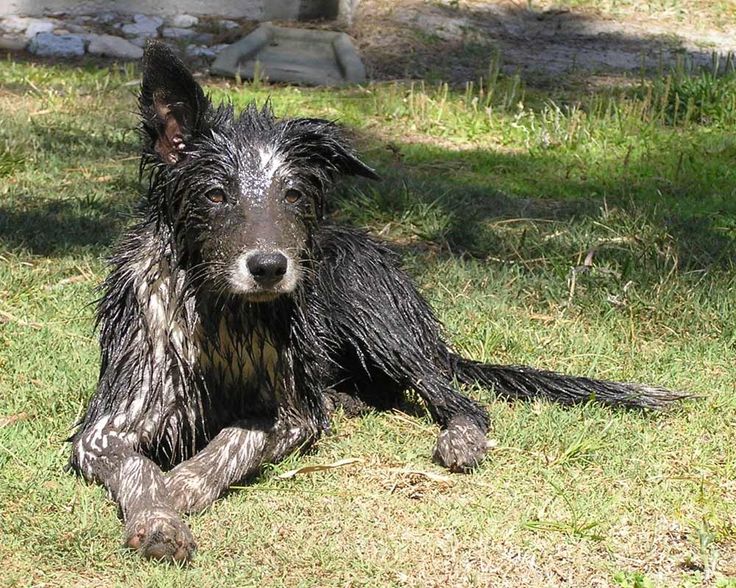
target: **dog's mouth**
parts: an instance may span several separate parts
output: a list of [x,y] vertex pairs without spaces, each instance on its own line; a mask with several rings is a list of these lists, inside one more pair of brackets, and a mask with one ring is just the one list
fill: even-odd
[[271,291],[261,291],[259,292],[247,292],[241,294],[247,302],[258,303],[270,302],[281,296],[283,292]]

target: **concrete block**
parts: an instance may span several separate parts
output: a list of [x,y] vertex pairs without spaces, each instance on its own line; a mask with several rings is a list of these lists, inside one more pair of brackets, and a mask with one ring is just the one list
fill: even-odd
[[350,83],[361,83],[366,81],[365,68],[349,36],[344,33],[330,31],[276,27],[269,23],[265,23],[243,39],[224,49],[218,56],[210,70],[212,74],[235,77],[253,78],[256,72],[272,81],[288,82],[309,85],[340,85]]

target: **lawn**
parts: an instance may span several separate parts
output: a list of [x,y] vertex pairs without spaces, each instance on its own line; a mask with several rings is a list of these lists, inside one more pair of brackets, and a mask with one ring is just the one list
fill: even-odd
[[[473,358],[503,363],[524,363],[576,374],[659,384],[700,395],[665,414],[610,410],[591,404],[571,409],[545,403],[505,403],[486,390],[467,390],[490,408],[494,446],[487,461],[471,475],[449,475],[429,460],[437,431],[420,407],[350,419],[337,414],[333,431],[312,452],[267,469],[259,479],[189,520],[201,550],[187,569],[146,562],[121,547],[121,527],[115,507],[101,490],[66,474],[67,437],[94,389],[99,362],[93,323],[96,288],[105,276],[105,256],[133,213],[138,193],[134,99],[138,83],[136,67],[36,64],[5,59],[0,64],[0,536],[2,585],[73,586],[736,586],[736,76],[681,71],[593,92],[571,89],[538,91],[501,74],[464,88],[416,83],[384,83],[332,91],[204,80],[215,100],[229,99],[238,107],[270,97],[277,114],[335,118],[352,128],[364,159],[378,169],[384,181],[346,183],[332,195],[331,217],[389,239],[403,254],[406,266],[441,317],[454,347]],[[359,461],[334,470],[279,477],[287,470],[349,458]]]

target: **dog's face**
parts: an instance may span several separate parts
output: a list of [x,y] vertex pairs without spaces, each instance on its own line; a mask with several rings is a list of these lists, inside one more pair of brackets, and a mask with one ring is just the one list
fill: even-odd
[[322,124],[302,121],[275,121],[270,112],[249,107],[238,119],[227,112],[220,123],[197,136],[188,137],[184,154],[172,154],[177,158],[169,172],[178,237],[182,248],[191,254],[195,272],[215,289],[239,294],[254,302],[266,301],[294,291],[302,275],[302,264],[312,230],[321,214],[326,177],[322,169],[298,158],[289,148],[300,141],[308,142],[307,128]]
[[253,302],[267,301],[296,290],[302,275],[302,264],[309,247],[312,230],[323,214],[324,192],[337,174],[361,175],[376,178],[375,173],[357,158],[343,139],[336,124],[318,119],[275,119],[267,105],[261,110],[252,105],[236,117],[231,107],[213,107],[184,65],[164,45],[153,43],[146,48],[140,104],[144,132],[147,139],[144,158],[154,162],[156,183],[163,192],[163,198],[153,199],[151,205],[162,206],[174,230],[177,245],[191,265],[191,274],[216,291],[238,294]]

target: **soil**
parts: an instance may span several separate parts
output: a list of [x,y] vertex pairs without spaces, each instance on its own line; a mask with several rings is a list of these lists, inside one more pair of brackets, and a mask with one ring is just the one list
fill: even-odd
[[691,14],[661,12],[643,13],[634,11],[618,13],[615,19],[601,12],[556,8],[552,5],[531,9],[528,2],[504,0],[482,1],[362,0],[352,24],[347,30],[355,39],[372,80],[405,78],[439,79],[459,85],[486,75],[491,64],[498,61],[505,73],[517,73],[528,83],[540,85],[556,84],[569,78],[627,76],[656,72],[680,63],[696,68],[713,65],[714,53],[720,55],[719,65],[726,68],[729,55],[736,52],[736,8],[733,18],[714,19],[702,11]]

